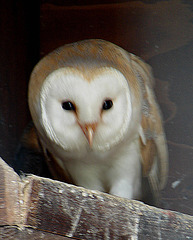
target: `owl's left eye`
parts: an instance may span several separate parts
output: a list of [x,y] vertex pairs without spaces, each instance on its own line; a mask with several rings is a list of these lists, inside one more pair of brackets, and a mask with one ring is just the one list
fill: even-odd
[[103,104],[102,108],[103,110],[107,110],[111,108],[112,108],[113,104],[113,101],[109,99],[108,99],[104,101]]
[[76,109],[75,105],[70,101],[66,101],[62,102],[62,108],[65,110],[75,111]]

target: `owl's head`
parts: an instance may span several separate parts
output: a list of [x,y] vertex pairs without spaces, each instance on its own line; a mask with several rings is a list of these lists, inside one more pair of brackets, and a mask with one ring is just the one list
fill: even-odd
[[129,53],[114,44],[101,40],[87,40],[66,45],[56,50],[45,57],[38,63],[32,73],[29,86],[29,104],[32,118],[41,138],[46,142],[53,143],[67,151],[72,150],[76,151],[82,148],[89,147],[94,150],[104,151],[121,142],[125,137],[129,137],[135,132],[140,123],[141,97],[139,82],[133,69]]

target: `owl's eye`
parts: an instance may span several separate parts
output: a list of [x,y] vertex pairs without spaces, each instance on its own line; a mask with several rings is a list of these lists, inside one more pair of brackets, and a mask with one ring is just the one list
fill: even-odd
[[75,111],[76,109],[75,105],[73,103],[69,101],[65,101],[63,102],[62,103],[62,107],[64,110]]
[[102,109],[105,110],[106,110],[110,109],[113,105],[113,104],[112,100],[108,99],[109,100],[105,100],[103,103]]

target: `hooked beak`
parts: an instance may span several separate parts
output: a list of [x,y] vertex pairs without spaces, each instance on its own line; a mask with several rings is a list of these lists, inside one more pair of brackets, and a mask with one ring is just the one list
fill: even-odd
[[81,128],[83,132],[87,139],[90,146],[91,147],[92,147],[94,135],[95,131],[96,131],[97,123],[90,123],[92,124],[88,123],[90,124],[85,124],[84,126],[80,125]]

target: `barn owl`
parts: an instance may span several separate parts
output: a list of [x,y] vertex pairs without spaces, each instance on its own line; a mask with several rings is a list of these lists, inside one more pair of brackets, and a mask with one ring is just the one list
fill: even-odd
[[154,81],[150,66],[133,54],[129,53],[115,44],[102,40],[92,39],[65,45],[45,56],[35,67],[31,75],[29,86],[29,106],[34,126],[30,127],[23,137],[23,145],[44,157],[53,178],[90,189],[104,192],[125,198],[152,201],[157,201],[160,191],[166,183],[168,168],[168,154],[160,111],[153,92]]

